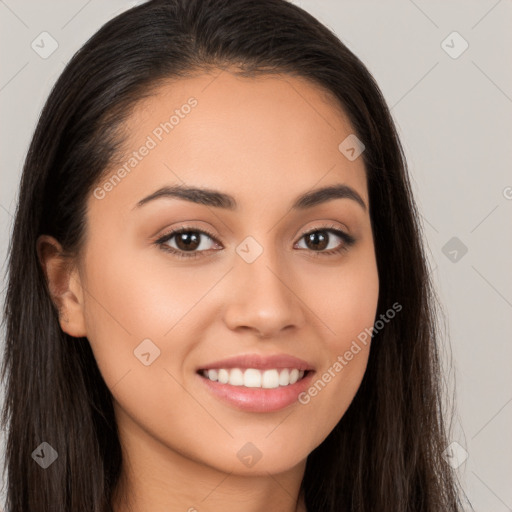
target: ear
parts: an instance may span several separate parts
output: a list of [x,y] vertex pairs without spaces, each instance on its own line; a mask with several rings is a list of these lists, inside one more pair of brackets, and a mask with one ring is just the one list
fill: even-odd
[[64,257],[62,247],[56,239],[48,235],[40,235],[36,244],[37,254],[48,284],[52,300],[59,312],[59,322],[62,330],[73,337],[86,337],[84,312],[83,291],[78,270],[72,266],[69,259]]

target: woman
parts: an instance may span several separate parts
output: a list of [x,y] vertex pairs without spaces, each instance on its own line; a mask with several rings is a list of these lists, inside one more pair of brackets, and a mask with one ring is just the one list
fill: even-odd
[[300,8],[282,0],[153,0],[113,18],[92,37],[67,65],[46,103],[25,162],[9,260],[9,281],[5,307],[7,335],[3,375],[6,379],[7,505],[8,512],[163,510],[216,511],[460,511],[456,480],[441,455],[446,445],[439,380],[434,297],[428,275],[417,215],[402,149],[385,101],[367,68],[329,30]]

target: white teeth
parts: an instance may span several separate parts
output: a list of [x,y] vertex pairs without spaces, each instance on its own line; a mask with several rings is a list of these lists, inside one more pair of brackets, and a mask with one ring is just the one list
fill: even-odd
[[229,372],[225,369],[219,369],[218,372],[218,381],[221,383],[228,383],[229,379]]
[[279,385],[284,386],[288,385],[290,383],[289,378],[289,370],[287,369],[285,369],[281,371],[279,375]]
[[260,371],[256,369],[247,369],[244,373],[244,386],[247,387],[261,387],[262,375]]
[[243,386],[244,384],[244,375],[243,373],[240,369],[236,368],[230,371],[229,374],[229,384],[235,386]]
[[277,370],[275,369],[270,369],[272,370],[267,370],[263,372],[262,377],[262,387],[265,388],[277,388],[279,385],[279,374]]
[[218,369],[203,370],[202,374],[210,380],[235,386],[241,386],[253,388],[261,388],[270,389],[294,384],[304,376],[305,371],[296,369],[281,369],[283,370],[274,369],[262,370],[249,368],[244,371],[239,368],[233,368],[231,369]]

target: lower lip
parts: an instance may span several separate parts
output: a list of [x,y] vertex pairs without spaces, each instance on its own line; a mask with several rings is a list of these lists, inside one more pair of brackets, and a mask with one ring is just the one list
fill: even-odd
[[273,412],[284,408],[298,401],[298,396],[308,388],[315,372],[309,370],[308,373],[300,380],[293,384],[275,388],[252,388],[241,386],[235,386],[212,381],[206,377],[198,374],[199,377],[213,394],[225,402],[241,410],[252,412]]

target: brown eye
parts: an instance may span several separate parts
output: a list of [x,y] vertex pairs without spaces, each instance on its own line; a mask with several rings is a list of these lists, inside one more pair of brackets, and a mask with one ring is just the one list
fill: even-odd
[[[330,227],[328,228],[322,228],[311,231],[303,235],[301,239],[305,240],[306,249],[309,249],[316,256],[326,256],[338,254],[346,250],[355,243],[355,238],[341,230]],[[341,243],[336,244],[335,238],[342,239]],[[330,245],[334,238],[334,243],[330,248],[330,250],[326,250]]]
[[201,240],[201,235],[197,236],[197,232],[188,231],[190,232],[185,232],[173,235],[174,236],[178,249],[186,251],[198,249],[196,248],[199,247]]
[[325,231],[316,231],[305,235],[306,244],[310,249],[315,250],[324,250],[327,246],[329,241],[329,237]]
[[199,256],[204,252],[209,252],[210,248],[207,240],[214,242],[214,245],[218,243],[214,236],[206,231],[184,227],[179,228],[181,229],[174,230],[158,239],[155,243],[164,250],[173,254],[179,257],[195,257]]

